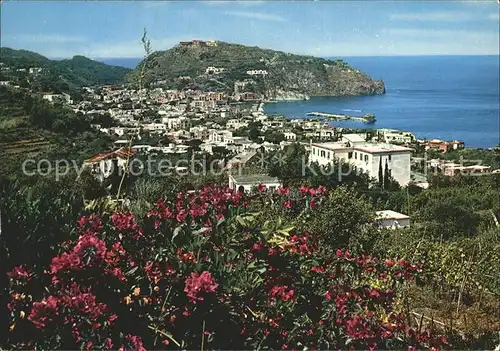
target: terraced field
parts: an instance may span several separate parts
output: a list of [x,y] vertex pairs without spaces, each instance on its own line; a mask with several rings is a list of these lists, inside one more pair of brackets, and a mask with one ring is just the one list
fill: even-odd
[[47,151],[51,147],[51,143],[43,138],[34,138],[32,139],[26,139],[18,141],[10,142],[4,142],[0,143],[0,152],[5,155],[17,155],[22,154],[26,156],[33,156],[42,152]]

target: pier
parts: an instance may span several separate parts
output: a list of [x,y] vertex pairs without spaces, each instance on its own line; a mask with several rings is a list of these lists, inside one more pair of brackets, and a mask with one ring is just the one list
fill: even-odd
[[310,112],[306,114],[308,116],[321,117],[321,119],[328,121],[349,120],[357,120],[361,121],[365,123],[374,123],[376,120],[375,115],[371,114],[366,114],[366,115],[362,117],[358,116],[352,116],[341,114],[335,114],[320,112]]

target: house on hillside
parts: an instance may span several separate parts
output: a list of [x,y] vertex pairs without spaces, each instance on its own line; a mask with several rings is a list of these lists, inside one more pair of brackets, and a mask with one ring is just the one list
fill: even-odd
[[250,151],[248,152],[244,152],[236,155],[227,162],[226,168],[230,169],[233,168],[240,166],[245,166],[251,159],[256,158],[257,152],[255,151]]
[[410,228],[410,217],[404,214],[390,210],[376,211],[376,223],[380,228],[389,229]]
[[296,133],[290,132],[284,132],[286,133],[282,133],[284,134],[285,140],[290,141],[296,141],[297,137]]
[[251,192],[253,188],[259,187],[261,185],[272,191],[273,191],[282,185],[278,178],[268,176],[268,175],[255,174],[253,175],[229,175],[229,188],[230,188],[236,191],[245,192]]
[[101,182],[109,178],[115,174],[122,174],[127,164],[135,156],[136,152],[128,148],[123,147],[113,152],[98,154],[94,156],[84,162],[84,168],[88,168],[93,175]]
[[437,139],[432,139],[434,140],[430,140],[425,143],[425,150],[432,149],[440,150],[444,153],[445,153],[449,151],[463,149],[465,145],[463,141],[454,140],[449,142]]
[[309,158],[310,162],[317,162],[321,165],[333,164],[336,160],[341,160],[354,166],[356,171],[361,171],[365,173],[370,177],[377,178],[381,166],[384,170],[386,166],[392,177],[402,186],[406,186],[410,180],[410,159],[412,149],[387,143],[362,142],[356,143],[327,142],[325,143],[311,143]]

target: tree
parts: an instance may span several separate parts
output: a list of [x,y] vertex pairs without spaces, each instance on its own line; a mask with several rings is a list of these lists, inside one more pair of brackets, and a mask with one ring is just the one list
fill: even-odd
[[251,126],[248,132],[248,136],[250,140],[254,141],[258,141],[259,140],[260,132],[255,126]]
[[389,189],[390,183],[390,178],[391,176],[390,171],[389,169],[387,160],[386,160],[384,172],[383,184],[383,188],[385,189]]
[[320,242],[322,246],[333,250],[337,248],[343,248],[351,246],[367,248],[373,237],[372,235],[368,235],[372,229],[367,225],[373,221],[372,209],[369,203],[360,197],[354,190],[343,186],[335,189],[330,192],[329,196],[319,209],[311,214],[309,218],[298,225],[302,230],[314,233],[321,233]]
[[382,189],[384,184],[383,179],[384,181],[383,177],[382,162],[382,160],[380,156],[379,165],[378,178],[378,182],[379,188],[381,188]]

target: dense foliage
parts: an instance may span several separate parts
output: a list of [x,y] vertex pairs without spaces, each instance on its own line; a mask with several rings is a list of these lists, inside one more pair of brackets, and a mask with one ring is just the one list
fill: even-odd
[[[322,206],[337,201],[335,191],[329,195],[324,187],[292,189],[282,188],[271,194],[263,188],[251,198],[220,187],[206,187],[195,193],[178,193],[174,198],[161,198],[147,216],[138,220],[128,212],[120,212],[84,215],[78,222],[75,232],[59,244],[50,265],[16,265],[9,274],[11,323],[9,337],[10,345],[21,348],[106,349],[189,348],[232,349],[255,348],[400,348],[406,345],[435,348],[448,345],[448,339],[435,334],[430,327],[415,329],[408,325],[401,299],[402,287],[419,276],[422,267],[404,260],[380,259],[364,254],[356,255],[345,249],[336,249],[330,245],[331,234],[304,232],[295,228],[287,218],[321,210]],[[248,212],[252,202],[267,203],[265,211],[290,212],[288,216],[263,221],[260,212]]]
[[22,162],[29,158],[36,161],[40,159],[57,160],[67,159],[79,162],[95,154],[110,149],[113,140],[108,136],[90,127],[91,120],[75,113],[71,110],[58,105],[52,105],[36,96],[27,92],[11,89],[7,87],[0,87],[0,146],[2,167],[0,175],[9,176],[20,175]]

